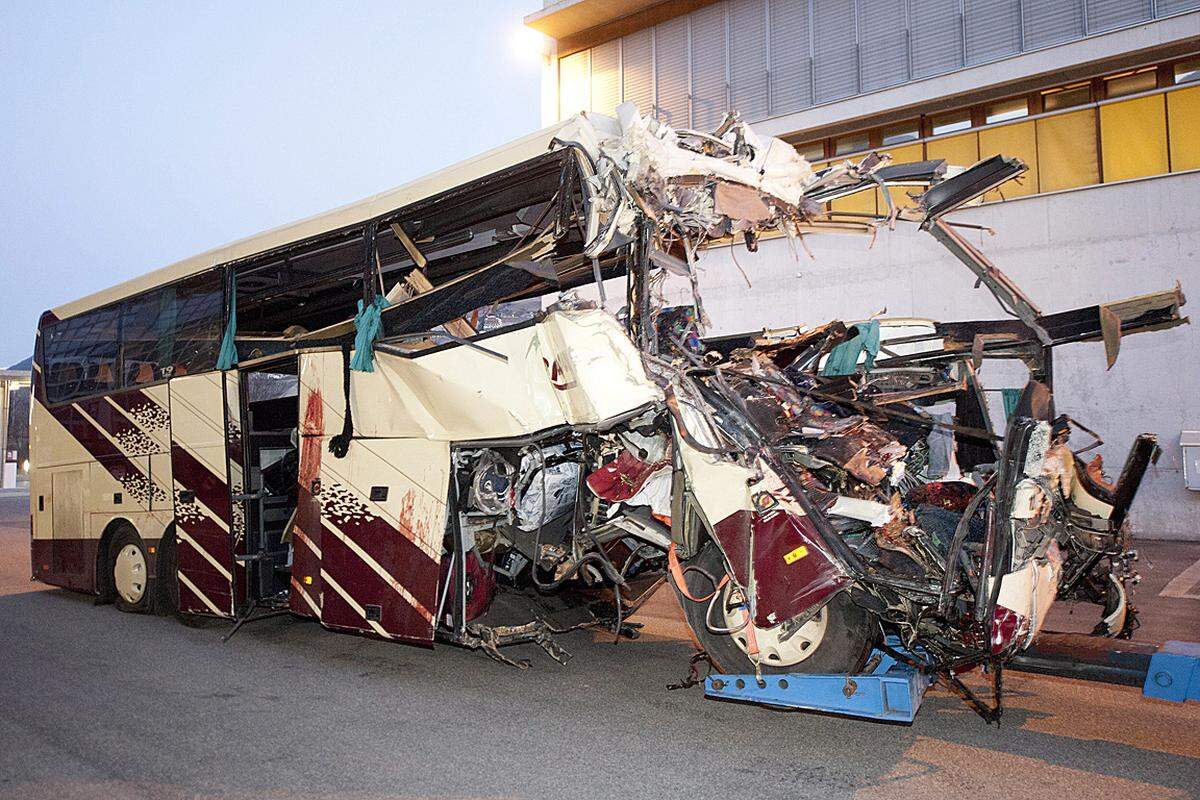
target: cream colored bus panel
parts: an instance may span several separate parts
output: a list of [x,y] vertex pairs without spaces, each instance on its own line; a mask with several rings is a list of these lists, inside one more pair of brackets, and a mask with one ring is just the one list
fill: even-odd
[[[376,352],[374,372],[354,372],[351,397],[355,435],[366,437],[407,437],[462,441],[523,435],[565,424],[592,424],[612,418],[661,398],[658,389],[646,378],[635,348],[614,319],[602,311],[554,312],[541,323],[485,339],[480,345],[505,356],[506,361],[466,346],[454,346],[411,358]],[[312,408],[308,397],[316,392],[322,398],[319,431],[306,419],[305,434],[338,435],[343,427],[344,394],[341,352],[305,353],[301,359],[302,408]]]
[[557,397],[569,424],[595,424],[662,399],[661,391],[647,377],[638,351],[614,317],[601,310],[550,313],[537,328],[548,380],[558,393]]

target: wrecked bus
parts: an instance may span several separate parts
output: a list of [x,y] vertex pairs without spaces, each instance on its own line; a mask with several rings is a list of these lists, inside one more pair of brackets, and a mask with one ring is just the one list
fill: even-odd
[[[1126,516],[1157,445],[1152,435],[1139,436],[1114,482],[1072,442],[1094,434],[1054,406],[1052,351],[1067,342],[1102,342],[1111,366],[1123,336],[1183,324],[1181,290],[1046,314],[970,243],[946,215],[1021,174],[1021,161],[998,156],[961,169],[935,161],[893,165],[885,153],[815,171],[788,144],[756,134],[731,114],[714,133],[674,130],[624,105],[614,118],[586,114],[400,189],[206,253],[43,314],[35,349],[31,471],[32,568],[35,579],[95,594],[128,612],[162,611],[245,622],[277,613],[315,619],[327,628],[427,646],[440,641],[478,649],[512,664],[505,647],[525,641],[565,661],[555,635],[582,626],[636,636],[627,616],[664,580],[673,586],[699,643],[717,669],[732,672],[855,672],[887,633],[947,680],[975,665],[998,665],[1033,641],[1057,595],[1069,594],[1101,605],[1099,632],[1126,636],[1136,623],[1124,588],[1132,578]],[[694,270],[713,242],[756,248],[761,237],[785,236],[802,252],[807,237],[829,231],[873,236],[897,225],[915,225],[941,243],[998,302],[996,320],[940,322],[883,319],[711,338]],[[993,359],[1017,360],[1030,378],[1003,430],[993,428],[979,373]],[[826,204],[837,196],[907,186],[910,200],[879,215],[833,213]],[[691,302],[667,307],[663,286],[690,287]]]

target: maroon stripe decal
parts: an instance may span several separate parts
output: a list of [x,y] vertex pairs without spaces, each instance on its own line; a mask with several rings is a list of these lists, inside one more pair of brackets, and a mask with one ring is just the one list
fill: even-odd
[[[122,452],[130,456],[141,456],[166,452],[164,446],[155,441],[140,425],[132,421],[104,397],[79,401],[78,405],[99,427],[117,441],[117,445]],[[110,396],[115,400],[117,396]]]
[[[335,536],[327,536],[323,546],[323,559],[326,569],[343,589],[362,606],[369,604],[379,605],[381,609],[380,625],[390,634],[419,638],[429,638],[432,634],[432,625],[405,599],[398,594],[392,586]],[[348,610],[355,619],[338,615],[334,610],[336,618],[322,619],[337,624],[353,624],[361,629],[370,627],[356,611]],[[427,609],[434,600],[422,596],[400,581]],[[326,601],[338,592],[328,587],[325,592]]]
[[230,584],[212,566],[189,542],[183,541],[177,545],[178,568],[201,591],[215,604],[224,610],[229,608],[231,595]]
[[138,469],[131,458],[127,456],[102,434],[98,428],[72,406],[67,405],[49,409],[51,414],[77,442],[119,482],[135,501],[144,505],[153,490],[146,473]]
[[135,416],[148,404],[166,413],[167,409],[158,403],[153,397],[143,390],[139,389],[131,389],[126,391],[109,395],[110,399],[123,410]]
[[[435,601],[440,570],[440,564],[399,530],[381,518],[357,521],[330,519],[331,523],[373,558],[430,611],[434,611],[432,605]],[[329,535],[326,540],[336,538]]]
[[209,468],[183,447],[174,442],[171,450],[173,477],[177,484],[195,493],[196,498],[221,519],[227,526],[230,522],[229,493],[227,482],[213,473]]
[[124,460],[130,463],[128,457],[119,449],[94,425],[75,408],[69,404],[49,409],[52,416],[96,459],[100,461]]
[[[321,561],[309,545],[299,540],[302,535],[318,549],[322,547],[322,527],[319,504],[302,484],[298,490],[295,530],[293,537],[293,557],[292,574],[316,601],[323,589],[323,583],[320,575]],[[306,616],[312,616],[312,611],[305,600],[293,591],[289,597],[289,606],[293,612]],[[312,583],[305,583],[307,578]]]

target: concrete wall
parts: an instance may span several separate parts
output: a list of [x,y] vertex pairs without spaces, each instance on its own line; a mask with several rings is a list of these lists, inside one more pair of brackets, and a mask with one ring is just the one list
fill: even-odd
[[[1200,296],[1200,173],[1185,173],[1011,200],[956,212],[954,220],[992,226],[997,235],[971,234],[977,245],[1047,313],[1170,288],[1179,280],[1185,292]],[[881,231],[871,247],[868,238],[831,234],[807,238],[814,260],[801,251],[794,257],[786,240],[764,241],[756,255],[739,246],[733,254],[751,281],[750,288],[732,261],[730,247],[705,252],[700,283],[715,334],[870,317],[886,307],[888,315],[955,320],[1004,316],[986,289],[974,289],[970,274],[929,236],[906,224],[893,232]],[[1118,473],[1135,434],[1157,432],[1164,454],[1147,475],[1130,520],[1139,536],[1200,540],[1200,494],[1183,489],[1179,431],[1200,428],[1200,330],[1191,325],[1125,338],[1117,364],[1106,373],[1102,344],[1070,345],[1056,350],[1055,377],[1058,408],[1100,433],[1107,442],[1101,449],[1110,477]],[[1012,385],[1012,375],[985,368],[982,380],[993,385]]]

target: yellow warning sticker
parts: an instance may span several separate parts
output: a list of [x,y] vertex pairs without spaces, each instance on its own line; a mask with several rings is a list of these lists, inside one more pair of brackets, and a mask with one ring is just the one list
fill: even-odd
[[806,546],[802,545],[784,555],[784,560],[786,564],[792,564],[808,555],[808,550]]

